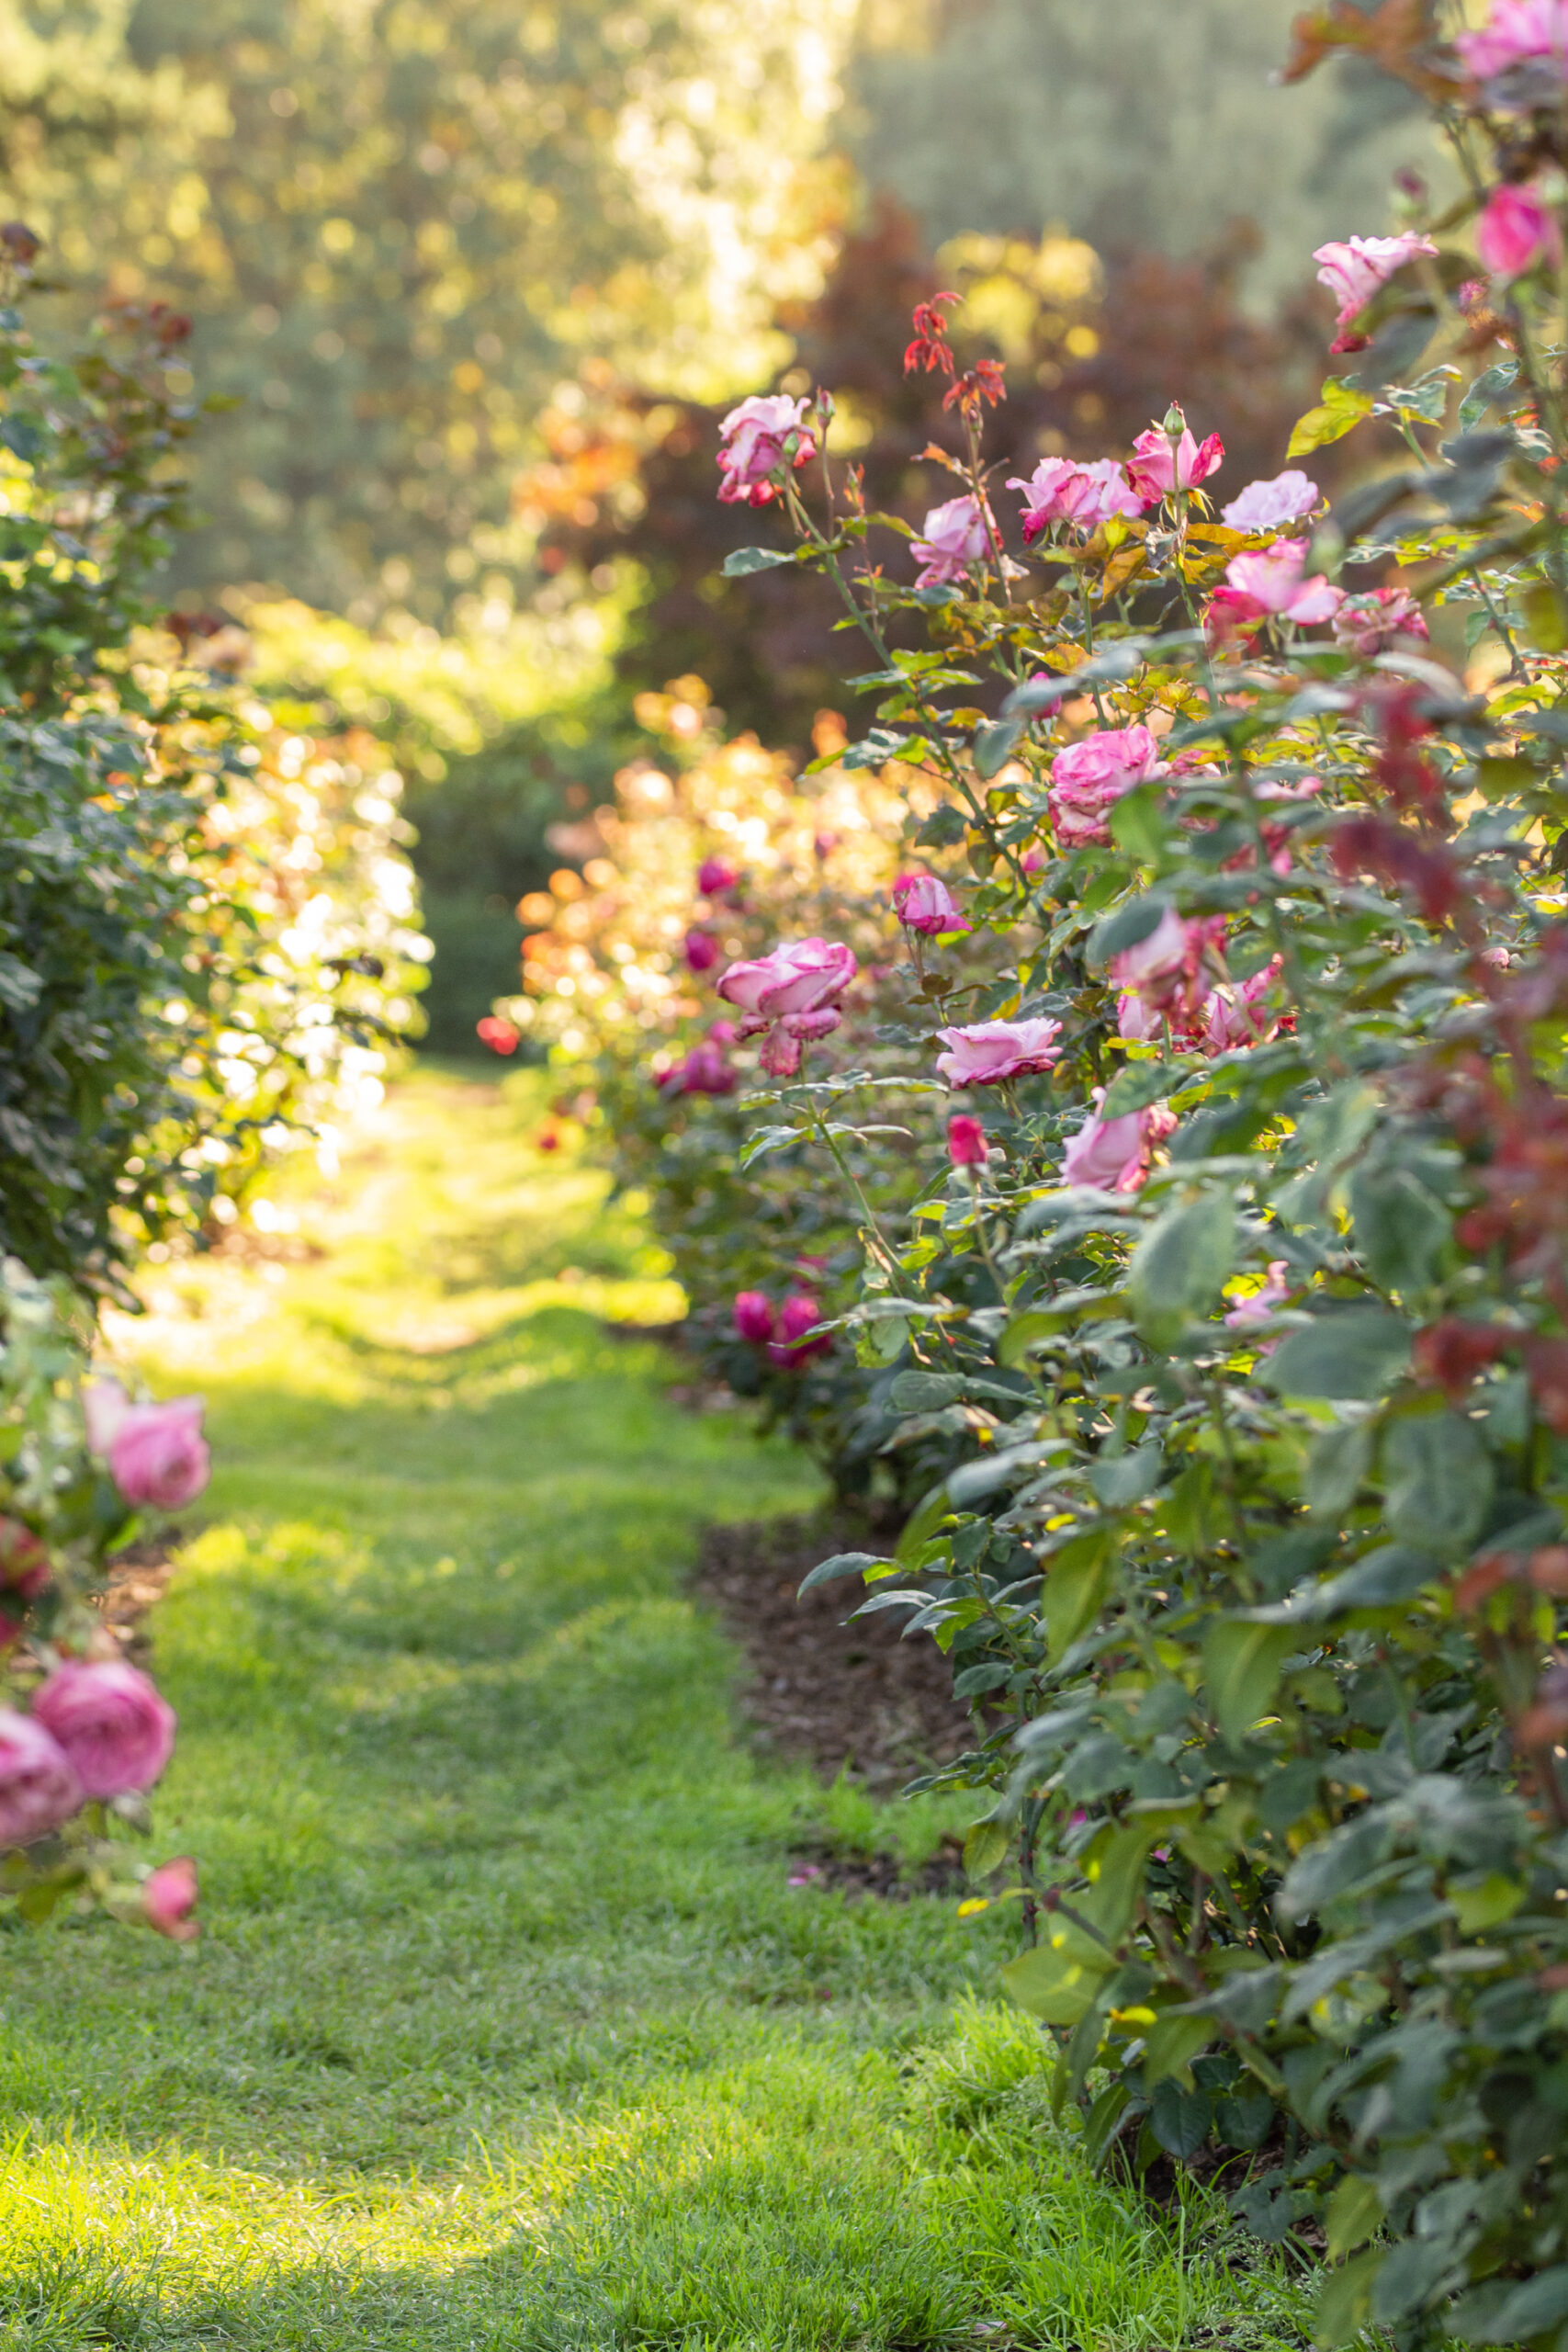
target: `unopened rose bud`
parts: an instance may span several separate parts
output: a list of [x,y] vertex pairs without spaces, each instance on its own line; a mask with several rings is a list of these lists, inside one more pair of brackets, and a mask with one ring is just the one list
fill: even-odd
[[980,1120],[971,1114],[957,1114],[948,1121],[947,1140],[949,1156],[953,1167],[984,1166],[987,1159],[987,1146],[985,1129]]
[[1183,410],[1178,405],[1172,402],[1162,422],[1162,429],[1168,437],[1179,442],[1186,428],[1186,421]]

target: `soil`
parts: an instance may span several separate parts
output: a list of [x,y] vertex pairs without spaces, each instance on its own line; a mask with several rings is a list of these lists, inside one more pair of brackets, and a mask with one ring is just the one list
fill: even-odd
[[141,1628],[141,1620],[166,1590],[174,1571],[172,1553],[182,1539],[176,1529],[159,1540],[149,1539],[129,1545],[107,1562],[108,1580],[98,1611],[130,1662],[144,1668],[151,1655],[151,1642]]
[[844,1519],[795,1518],[709,1527],[705,1535],[695,1577],[696,1589],[713,1603],[750,1664],[742,1704],[767,1746],[806,1756],[829,1780],[844,1770],[872,1790],[888,1789],[975,1744],[972,1717],[951,1697],[952,1667],[928,1635],[899,1640],[902,1614],[892,1611],[846,1623],[863,1591],[857,1578],[844,1579],[797,1598],[798,1587],[810,1569],[838,1551],[886,1551],[886,1540]]

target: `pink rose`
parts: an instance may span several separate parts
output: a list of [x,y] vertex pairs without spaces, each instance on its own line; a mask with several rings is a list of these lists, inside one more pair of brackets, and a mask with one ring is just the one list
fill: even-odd
[[1111,978],[1122,989],[1135,990],[1148,1002],[1158,1004],[1171,993],[1168,985],[1189,969],[1190,932],[1199,927],[1188,924],[1168,906],[1152,931],[1140,942],[1111,957]]
[[717,1045],[705,1040],[691,1048],[682,1061],[664,1071],[656,1082],[666,1094],[702,1094],[720,1097],[732,1091],[737,1082],[736,1075]]
[[1341,646],[1368,660],[1403,635],[1427,640],[1430,632],[1420,607],[1408,592],[1396,586],[1386,586],[1366,594],[1348,596],[1334,616],[1334,637]]
[[1054,760],[1047,802],[1059,843],[1066,849],[1110,841],[1105,813],[1114,802],[1142,781],[1169,773],[1160,761],[1157,740],[1146,726],[1136,725],[1123,729],[1098,731],[1066,748]]
[[1125,1040],[1147,1043],[1158,1038],[1163,1016],[1136,992],[1126,992],[1118,999],[1118,1035]]
[[24,1846],[59,1826],[81,1809],[86,1796],[72,1762],[45,1726],[31,1717],[0,1707],[0,1849]]
[[924,566],[915,584],[919,587],[962,582],[967,567],[982,560],[988,551],[987,518],[978,500],[970,494],[948,501],[927,513],[923,538],[914,541],[910,551]]
[[1219,435],[1212,434],[1200,445],[1184,423],[1179,441],[1175,445],[1161,425],[1154,425],[1137,437],[1126,470],[1129,486],[1145,508],[1155,507],[1175,492],[1192,490],[1218,469],[1225,454]]
[[711,968],[718,960],[722,951],[710,933],[699,927],[692,926],[686,932],[683,945],[685,959],[689,968],[695,974],[700,974]]
[[1465,67],[1476,79],[1485,81],[1534,60],[1550,60],[1562,78],[1568,78],[1568,0],[1496,0],[1491,20],[1484,28],[1459,34],[1455,44]]
[[717,984],[718,994],[750,1016],[758,1026],[786,1014],[809,1012],[836,1003],[854,978],[858,968],[853,952],[845,944],[813,938],[778,947],[766,957],[731,965]]
[[1211,1057],[1262,1042],[1278,1029],[1279,1020],[1264,1008],[1264,1000],[1282,968],[1279,956],[1242,984],[1213,989],[1200,1005],[1191,1040]]
[[769,1343],[767,1351],[771,1363],[781,1368],[796,1366],[832,1346],[830,1335],[824,1334],[807,1342],[805,1336],[821,1318],[821,1310],[816,1298],[808,1293],[797,1290],[788,1295],[780,1308],[777,1324],[778,1338]]
[[200,1931],[192,1916],[197,1897],[197,1866],[191,1857],[175,1858],[152,1871],[141,1889],[144,1916],[154,1931],[179,1942],[193,1940]]
[[1476,249],[1486,269],[1501,280],[1510,280],[1525,272],[1538,260],[1549,257],[1554,264],[1561,258],[1562,240],[1558,220],[1534,187],[1506,184],[1494,188],[1476,225]]
[[1317,484],[1303,471],[1288,470],[1271,479],[1254,481],[1222,511],[1222,519],[1232,529],[1251,533],[1276,532],[1310,514],[1321,495]]
[[950,1160],[954,1167],[987,1165],[988,1150],[985,1128],[979,1119],[969,1114],[955,1114],[949,1119],[947,1126],[947,1143]]
[[114,1436],[132,1408],[129,1396],[118,1380],[108,1377],[88,1381],[81,1391],[88,1452],[100,1458],[107,1458]]
[[696,887],[700,894],[710,898],[719,896],[734,888],[739,877],[737,869],[721,857],[710,856],[702,863],[696,875]]
[[1106,1090],[1097,1087],[1092,1093],[1096,1108],[1066,1145],[1061,1170],[1066,1184],[1129,1193],[1139,1189],[1146,1180],[1154,1148],[1175,1129],[1179,1122],[1171,1112],[1158,1105],[1107,1120],[1098,1114]]
[[808,401],[775,395],[750,397],[729,412],[720,425],[721,447],[717,461],[723,479],[718,495],[722,502],[763,506],[779,494],[773,478],[786,460],[786,447],[792,435],[797,440],[792,461],[795,469],[807,464],[815,454],[815,439],[804,424]]
[[1143,512],[1141,503],[1132,491],[1122,467],[1112,460],[1101,460],[1084,467],[1061,458],[1043,458],[1030,478],[1010,478],[1008,486],[1024,492],[1023,536],[1028,545],[1054,524],[1065,522],[1089,532],[1114,514],[1134,518]]
[[1362,346],[1366,338],[1349,334],[1350,325],[1381,288],[1416,254],[1436,255],[1438,249],[1430,239],[1410,231],[1391,238],[1362,238],[1356,235],[1345,242],[1332,242],[1315,249],[1312,257],[1320,264],[1316,277],[1335,297],[1339,306],[1336,323],[1340,331],[1330,349],[1336,352],[1353,350]]
[[940,1030],[937,1036],[950,1050],[938,1057],[937,1067],[953,1088],[994,1083],[1050,1069],[1061,1057],[1055,1042],[1063,1025],[1055,1020],[1040,1018],[1018,1022],[998,1021]]
[[204,1408],[201,1398],[189,1396],[163,1405],[130,1405],[120,1419],[107,1448],[109,1470],[125,1500],[167,1511],[181,1508],[204,1492],[210,1476],[210,1454],[200,1430]]
[[173,1711],[144,1674],[124,1662],[68,1662],[58,1668],[33,1698],[33,1715],[62,1750],[89,1798],[102,1799],[148,1787],[162,1772],[173,1749],[176,1720]]
[[1244,1328],[1268,1321],[1289,1296],[1292,1287],[1289,1261],[1275,1261],[1269,1262],[1265,1283],[1257,1290],[1240,1298],[1224,1318],[1226,1327]]
[[1331,619],[1343,600],[1343,592],[1331,585],[1323,575],[1303,578],[1308,548],[1305,541],[1280,539],[1262,553],[1237,555],[1226,567],[1226,582],[1244,597],[1251,600],[1263,614],[1283,616],[1303,626]]
[[891,896],[897,919],[906,928],[929,935],[971,931],[971,926],[944,884],[935,876],[921,874],[903,876],[894,884]]
[[732,1314],[735,1328],[740,1339],[754,1344],[763,1343],[772,1339],[774,1327],[773,1306],[765,1294],[758,1291],[745,1291],[737,1295],[733,1302]]

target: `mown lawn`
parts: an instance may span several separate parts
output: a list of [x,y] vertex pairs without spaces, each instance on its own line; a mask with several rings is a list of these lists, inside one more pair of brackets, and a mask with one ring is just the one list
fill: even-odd
[[1246,2267],[1215,2205],[1196,2199],[1174,2229],[1085,2176],[1050,2122],[1038,2031],[993,1996],[1004,1931],[930,1896],[897,1905],[785,1885],[791,1846],[825,1836],[922,1857],[960,1814],[871,1801],[754,1757],[733,1713],[728,1645],[682,1589],[700,1521],[809,1506],[809,1467],[718,1416],[689,1417],[663,1398],[669,1363],[653,1341],[607,1334],[603,1317],[656,1319],[671,1306],[646,1239],[570,1155],[537,1151],[539,1094],[425,1071],[350,1139],[337,1180],[283,1195],[277,1261],[161,1272],[149,1320],[113,1332],[164,1392],[205,1390],[220,1470],[154,1623],[158,1674],[182,1716],[177,1760],[157,1800],[157,1850],[199,1857],[205,1937],[188,1952],[96,1923],[6,1934],[0,2031],[0,2339],[5,2346],[655,2347],[737,2352],[1017,2343],[1162,2352],[1185,2343],[1295,2344],[1300,2302],[1273,2272]]

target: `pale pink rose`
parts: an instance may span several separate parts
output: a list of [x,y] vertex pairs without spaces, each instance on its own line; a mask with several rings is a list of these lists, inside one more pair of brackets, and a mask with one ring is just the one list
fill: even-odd
[[999,1021],[942,1029],[936,1034],[949,1050],[937,1057],[937,1068],[954,1088],[995,1083],[1051,1069],[1060,1057],[1060,1048],[1055,1045],[1063,1025],[1054,1019],[1039,1018],[1017,1022]]
[[1098,1087],[1092,1091],[1096,1108],[1066,1145],[1061,1170],[1067,1184],[1128,1193],[1138,1190],[1146,1180],[1155,1147],[1174,1130],[1179,1121],[1165,1106],[1149,1106],[1141,1111],[1108,1120],[1099,1114],[1105,1090]]
[[729,412],[720,425],[721,447],[717,461],[723,478],[718,496],[722,502],[763,506],[779,495],[773,477],[785,461],[785,446],[792,435],[798,436],[792,463],[798,469],[815,455],[815,439],[804,425],[808,401],[774,395],[749,397]]
[[81,1392],[88,1450],[96,1456],[107,1458],[114,1436],[132,1408],[130,1397],[118,1381],[109,1377],[87,1381]]
[[1407,591],[1395,586],[1388,586],[1362,594],[1348,596],[1334,616],[1334,637],[1340,645],[1364,658],[1371,658],[1402,635],[1427,640],[1430,632],[1420,607]]
[[936,876],[919,874],[902,876],[895,884],[891,894],[898,922],[907,928],[929,935],[971,931],[971,926],[944,884]]
[[1182,975],[1189,964],[1189,925],[1171,909],[1167,906],[1151,933],[1110,959],[1110,977],[1120,989],[1135,990],[1150,1003],[1157,1004],[1168,991],[1167,984]]
[[1341,332],[1331,347],[1336,352],[1359,348],[1365,339],[1349,335],[1347,331],[1383,285],[1417,254],[1436,255],[1438,249],[1430,239],[1412,231],[1389,238],[1351,237],[1348,241],[1328,243],[1314,251],[1313,258],[1321,265],[1316,276],[1339,304],[1336,323]]
[[144,1674],[123,1661],[92,1662],[69,1661],[57,1669],[33,1698],[33,1715],[63,1751],[88,1797],[99,1800],[148,1787],[162,1772],[173,1749],[176,1721],[174,1712]]
[[1268,1321],[1287,1300],[1292,1288],[1289,1261],[1273,1261],[1268,1264],[1266,1281],[1259,1289],[1238,1299],[1224,1318],[1225,1325],[1234,1328],[1244,1328]]
[[197,1897],[197,1865],[191,1857],[177,1857],[154,1870],[141,1886],[144,1917],[153,1930],[174,1940],[184,1942],[195,1939],[200,1931],[192,1916]]
[[1322,495],[1315,482],[1303,471],[1288,470],[1271,479],[1256,481],[1222,510],[1222,519],[1232,529],[1252,533],[1277,532],[1309,514]]
[[1534,187],[1506,184],[1494,188],[1476,223],[1476,247],[1482,262],[1493,276],[1504,281],[1514,279],[1543,257],[1556,263],[1562,256],[1562,236],[1557,218]]
[[1483,82],[1536,59],[1550,60],[1563,78],[1568,78],[1568,0],[1496,0],[1491,20],[1483,28],[1459,34],[1455,44],[1469,73]]
[[1064,749],[1054,760],[1047,802],[1058,841],[1065,848],[1108,842],[1111,837],[1104,817],[1112,804],[1138,784],[1168,772],[1160,761],[1158,741],[1147,727],[1138,724],[1124,729],[1098,731]]
[[1137,437],[1126,470],[1129,486],[1145,509],[1155,506],[1174,492],[1192,490],[1218,469],[1225,454],[1219,435],[1211,433],[1201,445],[1184,424],[1179,441],[1175,445],[1161,425],[1154,425]]
[[1132,491],[1122,467],[1112,460],[1101,460],[1083,467],[1060,457],[1043,459],[1031,478],[1010,478],[1008,486],[1024,492],[1023,536],[1028,545],[1054,524],[1065,522],[1089,532],[1114,514],[1134,518],[1143,512],[1141,503]]
[[1343,592],[1331,585],[1322,574],[1303,579],[1308,543],[1301,540],[1276,540],[1266,552],[1235,556],[1225,568],[1228,584],[1258,605],[1264,614],[1280,616],[1304,626],[1332,618],[1343,599]]
[[1118,1035],[1125,1040],[1146,1043],[1157,1039],[1162,1026],[1162,1016],[1156,1009],[1145,1002],[1143,997],[1135,992],[1122,994],[1118,1002]]
[[916,582],[918,588],[963,581],[967,567],[982,561],[988,551],[987,519],[978,499],[965,494],[946,502],[927,513],[924,526],[925,537],[912,543],[911,553],[924,566]]
[[47,1727],[31,1717],[7,1708],[0,1708],[0,1848],[22,1847],[59,1826],[80,1810],[87,1796],[70,1760]]
[[108,1447],[109,1469],[126,1501],[167,1511],[181,1508],[203,1493],[210,1476],[210,1454],[200,1430],[204,1408],[200,1397],[186,1397],[161,1405],[132,1405],[119,1420]]
[[732,964],[717,983],[717,993],[761,1023],[773,1021],[787,1013],[809,1012],[837,1002],[855,978],[858,967],[855,955],[847,945],[816,937],[780,946],[763,958]]

